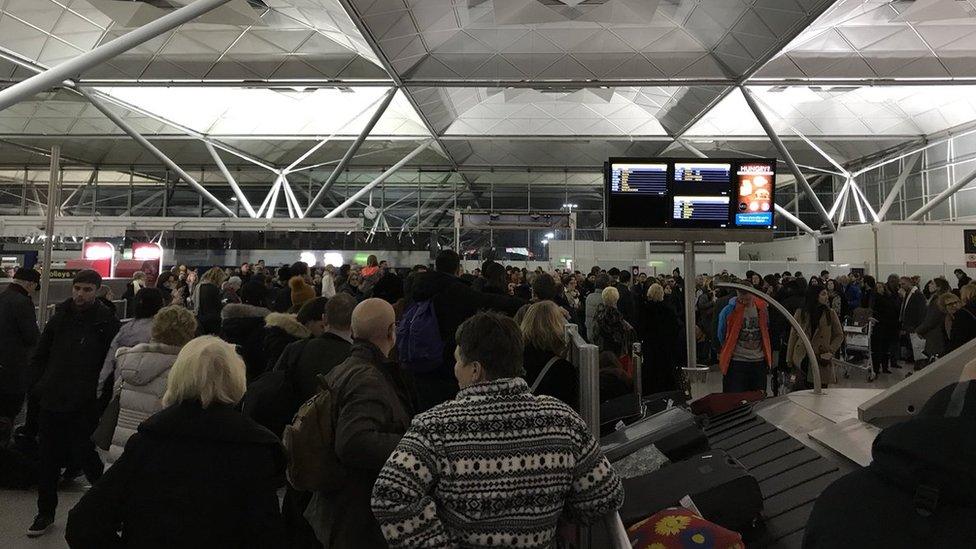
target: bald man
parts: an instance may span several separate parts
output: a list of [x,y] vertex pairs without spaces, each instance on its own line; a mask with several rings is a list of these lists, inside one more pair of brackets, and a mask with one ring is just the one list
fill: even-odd
[[389,354],[395,345],[395,314],[391,305],[383,300],[374,298],[363,301],[353,310],[351,323],[353,339],[350,357],[330,371],[326,377],[339,407],[335,436],[335,451],[347,473],[348,481],[340,492],[321,497],[317,495],[310,508],[317,510],[310,522],[324,548],[386,549],[387,544],[372,513],[370,502],[372,488],[382,467],[408,428],[414,413],[416,399]]

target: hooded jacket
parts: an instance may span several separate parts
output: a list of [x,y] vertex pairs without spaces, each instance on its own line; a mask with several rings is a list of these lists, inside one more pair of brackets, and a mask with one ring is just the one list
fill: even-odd
[[304,325],[298,322],[296,314],[278,313],[270,313],[265,318],[263,340],[263,355],[264,363],[262,372],[273,370],[284,350],[290,343],[310,337],[311,333]]
[[121,349],[117,353],[118,373],[114,392],[120,395],[120,411],[110,450],[111,460],[116,461],[120,457],[127,441],[134,434],[141,423],[162,408],[161,400],[166,391],[169,372],[176,360],[181,347],[152,342]]
[[[454,355],[456,344],[455,334],[460,324],[481,310],[491,310],[514,316],[526,301],[516,297],[478,292],[459,278],[442,272],[433,271],[417,274],[411,288],[411,295],[406,297],[410,303],[428,300],[432,300],[437,318],[441,338],[444,343],[444,358],[440,373],[453,378],[453,370],[455,362]],[[444,400],[451,399],[455,395],[446,395]]]
[[0,393],[22,393],[26,390],[28,382],[27,369],[29,357],[40,336],[33,304],[26,290],[16,284],[10,284],[0,295],[0,368]]
[[112,341],[99,375],[97,392],[100,397],[106,381],[117,370],[117,354],[120,349],[127,347],[133,347],[139,344],[149,342],[151,338],[153,318],[144,318],[133,320],[121,325],[120,329]]
[[[976,380],[960,385],[953,384],[941,390],[927,402],[918,416],[885,429],[876,438],[872,449],[873,463],[838,480],[821,494],[808,521],[803,544],[804,549],[836,548],[893,549],[925,547],[940,548],[972,547],[976,536],[976,440]],[[948,411],[954,401],[963,405],[957,416],[951,418]]]
[[145,549],[181,547],[186,548],[277,548],[283,538],[277,490],[282,484],[285,462],[283,448],[274,434],[243,416],[231,406],[214,403],[204,409],[198,401],[186,401],[170,406],[143,422],[129,440],[121,457],[82,498],[69,514],[65,536],[72,548],[109,549],[127,547]]
[[83,310],[78,310],[70,298],[57,305],[54,314],[45,326],[32,362],[33,378],[38,380],[31,392],[40,399],[41,409],[59,412],[69,412],[83,410],[95,403],[99,375],[109,346],[119,330],[120,324],[113,311],[97,302]]
[[224,307],[221,313],[222,319],[220,337],[224,340],[236,346],[246,365],[248,382],[253,380],[264,371],[265,364],[263,352],[263,330],[266,316],[270,315],[270,310],[266,308],[242,303],[243,304],[229,304]]

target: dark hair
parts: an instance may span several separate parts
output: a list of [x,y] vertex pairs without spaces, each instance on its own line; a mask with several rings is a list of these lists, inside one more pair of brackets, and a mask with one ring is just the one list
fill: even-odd
[[254,306],[265,307],[268,290],[265,284],[256,280],[254,277],[247,283],[243,285],[240,295],[242,303]]
[[292,274],[290,268],[287,266],[282,266],[276,272],[278,280],[282,282],[287,282],[291,278]]
[[937,293],[943,293],[951,291],[951,287],[946,279],[939,277],[936,278],[931,281],[937,286]]
[[457,253],[453,250],[445,249],[438,254],[435,260],[435,270],[439,272],[455,275],[460,267],[460,259]]
[[163,306],[163,295],[158,289],[145,287],[139,290],[135,295],[133,317],[136,319],[152,318]]
[[501,265],[495,262],[486,262],[482,271],[482,276],[485,280],[485,286],[501,290],[507,290],[507,281],[505,268]]
[[619,282],[620,282],[625,284],[631,280],[632,275],[630,271],[626,270],[621,270],[619,274]]
[[460,355],[465,361],[481,363],[489,380],[519,376],[523,374],[523,357],[524,349],[522,336],[519,327],[511,318],[495,313],[477,313],[462,323],[456,331],[456,340]]
[[367,258],[366,265],[369,266],[378,266],[378,259],[376,255],[375,255],[370,254]]
[[601,273],[596,278],[594,284],[596,290],[601,290],[609,286],[610,282],[609,275]]
[[803,277],[803,273],[800,271],[796,271],[793,275],[799,278],[799,277]]
[[356,299],[347,293],[343,292],[336,295],[326,303],[324,310],[324,315],[327,326],[345,330],[350,328],[352,314],[357,304]]
[[543,273],[536,276],[532,283],[532,292],[538,300],[554,300],[557,294],[557,286],[553,277],[547,273]]
[[76,274],[71,284],[93,284],[97,289],[102,285],[102,276],[97,272],[90,269],[85,269]]
[[320,320],[323,318],[324,312],[328,298],[322,297],[318,297],[304,303],[299,310],[297,314],[297,322],[304,324],[308,322]]
[[607,271],[607,274],[612,277],[614,276],[618,276],[620,274],[620,270],[618,268],[614,267]]
[[303,261],[299,261],[292,264],[289,268],[289,270],[291,277],[298,276],[303,276],[308,274],[309,265]]
[[811,334],[815,332],[819,323],[821,314],[823,314],[826,308],[819,303],[819,296],[822,291],[826,291],[825,286],[811,285],[806,291],[803,308],[805,315],[808,320]]

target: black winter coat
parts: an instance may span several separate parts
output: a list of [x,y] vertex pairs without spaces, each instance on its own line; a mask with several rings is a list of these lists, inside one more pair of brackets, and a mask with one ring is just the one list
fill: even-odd
[[264,364],[262,372],[273,370],[286,347],[290,344],[310,336],[309,330],[296,320],[296,315],[285,313],[272,313],[265,317],[265,325],[263,331],[263,353]]
[[617,305],[617,307],[626,321],[636,328],[639,322],[639,318],[635,298],[633,292],[627,285],[618,283],[614,286],[618,291],[620,296]]
[[219,333],[221,321],[222,297],[222,293],[219,287],[214,284],[208,283],[200,284],[197,297],[198,301],[197,308],[198,334],[203,335],[215,335]]
[[[579,375],[575,367],[570,362],[563,358],[559,358],[548,371],[533,394],[538,395],[546,395],[554,397],[569,405],[575,410],[579,411]],[[530,387],[534,384],[547,363],[554,355],[550,352],[539,349],[529,341],[525,346],[523,367],[525,371],[524,379]]]
[[129,440],[121,457],[85,495],[69,514],[65,537],[71,547],[101,549],[127,547],[143,549],[180,547],[189,548],[280,548],[283,533],[276,490],[283,484],[285,460],[283,449],[276,436],[227,405],[213,404],[204,410],[198,401],[185,401],[164,409],[143,422]]
[[[432,300],[437,318],[441,337],[444,342],[444,359],[440,373],[453,377],[454,355],[456,345],[455,332],[462,322],[482,310],[494,310],[513,317],[527,301],[511,296],[479,292],[455,276],[435,271],[417,274],[407,299],[410,303],[419,301]],[[451,399],[455,395],[446,395],[444,400]]]
[[30,391],[39,398],[42,409],[53,411],[68,412],[84,410],[95,403],[99,374],[112,341],[121,326],[113,311],[97,301],[85,310],[78,310],[70,298],[57,305],[54,314],[45,326],[32,361],[32,379],[37,380]]
[[28,383],[28,363],[31,352],[38,342],[40,335],[33,303],[26,290],[16,284],[10,284],[0,295],[0,394],[16,394],[26,392]]
[[351,344],[340,336],[327,332],[321,336],[305,340],[299,340],[288,345],[284,350],[275,368],[277,370],[287,370],[296,386],[303,402],[319,392],[320,388],[319,375],[327,374],[336,366],[344,361],[350,356]]
[[236,346],[246,365],[248,382],[252,381],[264,371],[265,365],[263,350],[264,343],[263,332],[266,317],[271,313],[267,308],[245,304],[228,304],[223,309],[221,313],[222,320],[220,334],[220,338]]
[[642,344],[642,392],[646,394],[675,390],[677,386],[676,369],[679,354],[677,346],[684,341],[678,320],[673,310],[662,302],[647,301],[642,308],[638,336]]
[[949,341],[946,351],[946,354],[955,350],[966,343],[976,338],[976,304],[969,304],[956,312],[953,316]]
[[[855,548],[860,549],[959,548],[973,546],[976,535],[976,428],[976,382],[969,381],[966,388],[965,404],[959,417],[944,417],[957,385],[953,384],[941,390],[927,402],[917,417],[884,429],[876,438],[872,448],[873,462],[867,467],[856,471],[834,482],[819,496],[807,524],[803,545],[805,549]],[[929,503],[935,501],[934,511]],[[931,516],[923,516],[931,509]]]
[[900,300],[899,296],[890,293],[885,295],[876,294],[873,300],[872,311],[872,317],[876,319],[877,323],[874,329],[875,334],[892,336],[897,334],[899,328]]

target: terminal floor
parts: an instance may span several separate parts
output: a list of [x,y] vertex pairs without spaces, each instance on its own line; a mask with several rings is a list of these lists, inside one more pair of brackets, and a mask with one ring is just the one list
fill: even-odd
[[[59,493],[59,507],[54,527],[47,535],[34,539],[27,538],[24,533],[32,521],[36,512],[36,491],[0,490],[0,549],[58,549],[67,547],[64,537],[64,527],[68,511],[83,495],[85,489],[82,482],[65,485]],[[874,382],[867,382],[865,376],[859,372],[852,373],[851,378],[847,379],[840,377],[840,383],[835,387],[852,388],[887,388],[900,381],[908,370],[903,368],[892,374],[884,374]],[[704,384],[693,384],[693,396],[696,398],[708,393],[721,391],[721,376],[718,371],[709,372],[707,380]]]

